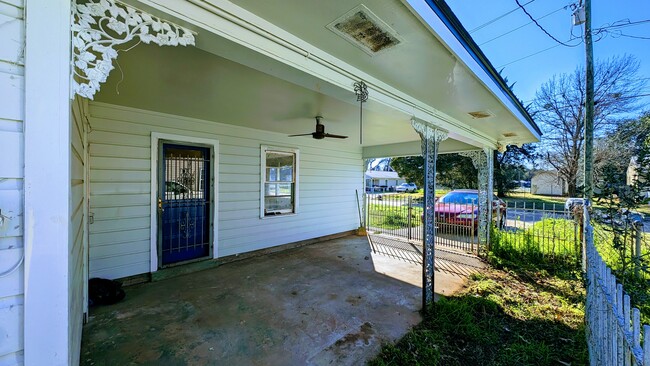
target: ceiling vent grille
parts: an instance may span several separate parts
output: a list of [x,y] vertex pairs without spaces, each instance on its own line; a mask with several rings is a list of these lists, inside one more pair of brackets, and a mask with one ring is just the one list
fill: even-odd
[[472,117],[476,119],[481,119],[490,117],[493,115],[488,111],[475,111],[473,112],[469,112],[468,114]]
[[397,34],[394,30],[363,5],[359,5],[328,25],[327,28],[344,38],[370,55],[375,55],[392,47],[402,42],[401,38]]

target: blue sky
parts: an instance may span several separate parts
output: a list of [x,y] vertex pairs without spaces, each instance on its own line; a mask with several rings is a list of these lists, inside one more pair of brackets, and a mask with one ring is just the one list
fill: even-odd
[[[548,36],[533,23],[525,25],[531,21],[526,14],[519,9],[489,24],[485,24],[519,7],[514,0],[495,0],[489,1],[467,0],[446,0],[449,5],[493,64],[499,70],[504,67],[503,75],[507,77],[509,82],[516,82],[513,89],[517,96],[527,104],[534,99],[536,90],[555,74],[571,72],[579,65],[584,65],[585,59],[584,43],[574,47],[561,46]],[[592,0],[592,25],[594,29],[609,25],[615,22],[626,21],[634,22],[647,20],[647,22],[617,29],[625,35],[650,38],[650,0]],[[583,30],[583,26],[572,27],[571,17],[572,11],[569,7],[563,8],[573,3],[565,0],[519,0],[533,17],[554,37],[564,42],[575,36],[581,37]],[[634,55],[640,62],[639,78],[648,78],[648,86],[639,94],[650,94],[650,39],[631,38],[615,34],[607,34],[604,38],[594,43],[594,59],[604,59],[615,55],[628,54]],[[650,95],[638,99],[647,105],[645,109],[650,109]],[[564,43],[578,44],[580,39]]]

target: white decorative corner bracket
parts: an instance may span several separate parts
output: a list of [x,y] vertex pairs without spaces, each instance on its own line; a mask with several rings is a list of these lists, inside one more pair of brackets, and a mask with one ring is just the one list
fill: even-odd
[[72,11],[73,23],[71,28],[73,49],[72,60],[73,77],[71,98],[77,95],[91,99],[100,89],[100,85],[105,82],[110,72],[114,68],[113,60],[117,58],[119,51],[116,47],[135,40],[147,44],[152,43],[162,46],[180,46],[195,45],[195,33],[189,29],[161,19],[135,8],[115,0],[91,0],[83,3],[73,2]]

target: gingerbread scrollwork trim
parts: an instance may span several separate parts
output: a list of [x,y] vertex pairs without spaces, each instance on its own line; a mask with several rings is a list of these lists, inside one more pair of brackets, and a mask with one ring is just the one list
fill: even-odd
[[74,2],[72,8],[72,44],[73,48],[72,61],[73,65],[72,99],[76,95],[92,99],[100,89],[101,84],[105,82],[110,72],[114,68],[113,62],[117,57],[119,51],[117,47],[134,40],[147,44],[152,43],[162,46],[186,46],[195,44],[194,32],[183,27],[159,18],[115,0],[91,0],[83,2]]

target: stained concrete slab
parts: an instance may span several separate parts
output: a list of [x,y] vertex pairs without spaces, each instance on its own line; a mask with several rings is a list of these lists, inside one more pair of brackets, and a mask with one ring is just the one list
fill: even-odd
[[[81,365],[358,365],[375,356],[383,343],[397,340],[421,320],[421,267],[418,263],[372,251],[367,238],[350,236],[343,238],[223,265],[215,268],[157,282],[126,287],[126,300],[114,305],[91,309],[90,322],[84,327],[81,357]],[[461,275],[436,271],[436,290],[449,294],[459,289],[465,280]]]

